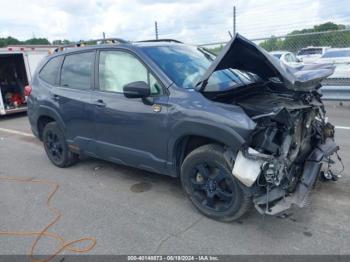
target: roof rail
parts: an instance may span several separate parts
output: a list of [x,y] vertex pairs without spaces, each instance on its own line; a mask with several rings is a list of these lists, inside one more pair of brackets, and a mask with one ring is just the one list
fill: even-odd
[[66,49],[66,48],[75,47],[81,47],[90,44],[94,43],[99,44],[122,44],[129,43],[129,42],[123,39],[119,38],[104,38],[102,39],[91,39],[93,40],[80,41],[65,45],[62,45],[55,49],[55,52],[62,51]]
[[101,42],[108,43],[106,42],[119,43],[129,43],[129,41],[119,38],[104,38],[100,39],[96,39],[85,41],[83,41],[88,43],[91,42]]
[[170,42],[179,43],[183,44],[184,43],[180,41],[175,39],[155,39],[153,40],[147,40],[137,41],[138,43],[143,42]]

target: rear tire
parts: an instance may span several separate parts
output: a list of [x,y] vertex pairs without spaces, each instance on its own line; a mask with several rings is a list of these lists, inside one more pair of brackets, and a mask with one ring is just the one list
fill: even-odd
[[43,142],[46,153],[51,162],[58,167],[62,168],[70,166],[76,163],[79,159],[78,155],[71,152],[68,147],[67,143],[62,131],[56,122],[49,122],[45,127],[43,133]]
[[238,182],[232,174],[223,155],[225,150],[222,146],[215,144],[209,144],[200,147],[191,152],[185,159],[182,165],[181,172],[181,180],[184,191],[194,205],[200,212],[209,217],[218,220],[227,222],[236,220],[243,216],[250,208],[252,204],[251,197],[240,186]]

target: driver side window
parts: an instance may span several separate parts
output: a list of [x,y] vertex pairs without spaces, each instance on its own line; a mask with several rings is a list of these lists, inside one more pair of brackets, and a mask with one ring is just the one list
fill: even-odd
[[161,94],[162,90],[161,86],[157,80],[137,58],[130,54],[125,52],[119,51],[101,51],[99,61],[99,90],[119,93],[123,93],[123,86],[132,82],[141,81],[148,83],[152,95],[157,95]]

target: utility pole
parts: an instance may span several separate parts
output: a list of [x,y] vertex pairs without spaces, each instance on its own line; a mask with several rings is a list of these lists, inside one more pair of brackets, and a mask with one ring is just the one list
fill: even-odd
[[155,36],[157,41],[159,38],[158,28],[158,24],[156,20],[155,23]]
[[237,35],[236,34],[236,8],[237,7],[233,6],[233,36]]
[[103,41],[105,44],[105,40],[106,36],[105,32],[102,33]]

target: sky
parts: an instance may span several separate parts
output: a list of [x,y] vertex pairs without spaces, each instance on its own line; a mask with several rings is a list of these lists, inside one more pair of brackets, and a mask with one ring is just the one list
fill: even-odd
[[138,40],[151,39],[155,38],[154,22],[158,21],[159,34],[160,38],[175,38],[189,43],[200,44],[225,41],[229,39],[228,31],[232,31],[233,4],[236,6],[236,31],[251,39],[285,34],[293,30],[311,27],[316,24],[330,21],[350,25],[350,15],[349,0],[236,0],[232,1],[224,0],[89,0],[29,0],[25,1],[15,0],[0,0],[0,37],[12,36],[22,40],[34,37],[42,37],[47,38],[51,41],[57,39],[68,39],[74,41],[101,38],[104,31],[107,37],[117,37],[129,40]]

